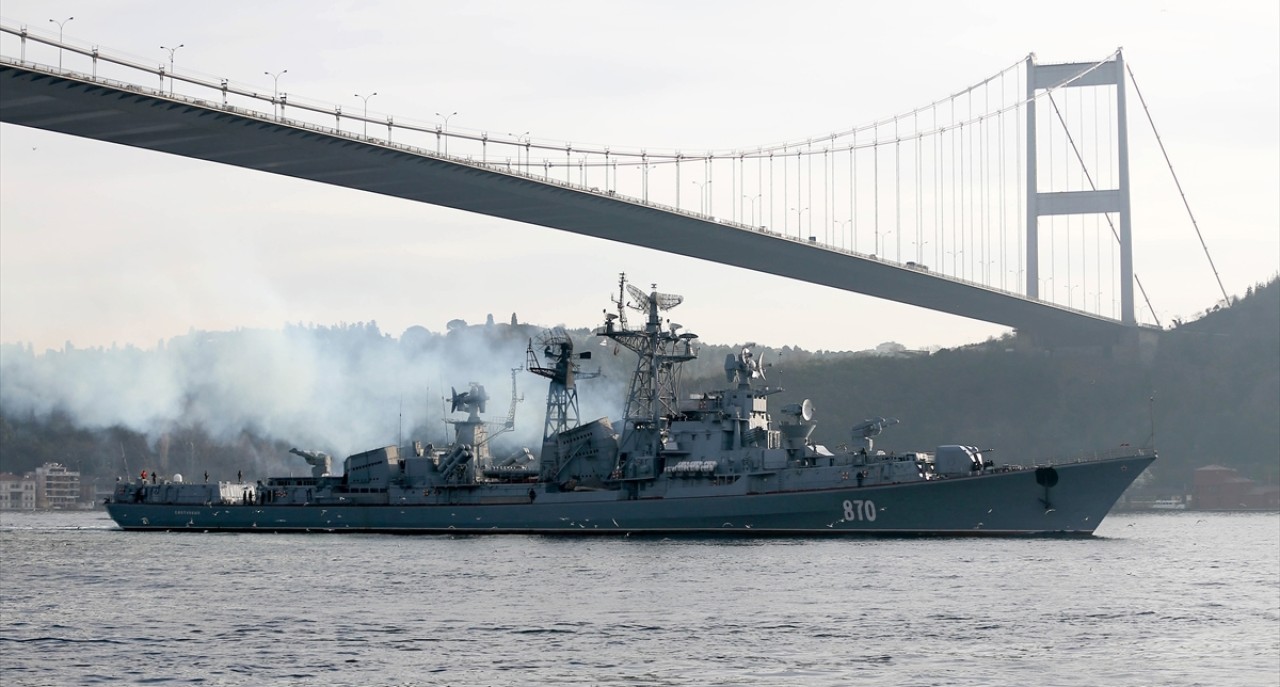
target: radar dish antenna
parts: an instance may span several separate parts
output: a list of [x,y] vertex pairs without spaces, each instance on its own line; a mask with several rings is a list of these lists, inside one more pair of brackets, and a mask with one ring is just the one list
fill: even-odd
[[749,384],[749,379],[764,379],[763,369],[755,359],[749,347],[744,347],[736,354],[727,354],[724,367],[727,379],[730,383],[734,382],[736,376],[738,384],[744,388]]
[[792,403],[785,406],[781,409],[781,413],[791,418],[791,424],[802,424],[811,425],[814,414],[814,408],[812,403],[809,399],[805,399],[800,403]]
[[627,291],[631,296],[633,300],[627,302],[626,305],[631,308],[640,312],[647,312],[648,295],[640,289],[632,284],[628,283],[625,285]]
[[633,300],[627,304],[634,309],[641,312],[647,312],[651,304],[656,306],[659,311],[666,311],[674,308],[683,302],[684,297],[678,294],[662,293],[655,290],[647,294],[633,284],[627,283],[625,288]]
[[682,303],[684,298],[682,295],[663,293],[659,293],[655,291],[654,296],[657,305],[660,310],[664,311],[672,309]]
[[472,382],[468,390],[460,393],[451,387],[451,396],[450,400],[451,412],[467,412],[470,416],[469,421],[478,420],[478,414],[485,412],[486,403],[489,398],[482,385]]

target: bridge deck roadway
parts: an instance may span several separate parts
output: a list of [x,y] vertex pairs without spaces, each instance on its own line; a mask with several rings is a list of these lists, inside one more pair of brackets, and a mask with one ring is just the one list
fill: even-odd
[[363,141],[348,134],[273,119],[258,113],[225,110],[220,104],[169,97],[148,89],[133,90],[0,62],[0,121],[351,188],[577,233],[741,267],[1016,328],[1048,343],[1114,343],[1126,328],[1118,322],[891,263],[832,250],[765,232],[758,232],[599,193],[541,181],[465,161],[445,158],[428,152]]

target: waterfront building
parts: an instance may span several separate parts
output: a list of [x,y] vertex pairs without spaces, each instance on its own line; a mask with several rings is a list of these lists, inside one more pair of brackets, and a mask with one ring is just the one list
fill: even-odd
[[0,473],[0,510],[35,510],[37,501],[36,496],[36,482],[32,476],[22,477],[9,473]]

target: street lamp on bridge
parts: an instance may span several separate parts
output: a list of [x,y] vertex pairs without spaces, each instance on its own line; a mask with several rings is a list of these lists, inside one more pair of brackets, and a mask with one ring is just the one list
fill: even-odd
[[802,240],[803,228],[801,218],[803,213],[809,210],[808,206],[803,208],[791,208],[790,210],[797,213],[797,238]]
[[1076,288],[1081,288],[1081,284],[1069,284],[1067,287],[1067,307],[1074,307],[1073,298],[1073,293]]
[[[509,132],[508,135],[516,140],[516,144],[517,159],[516,164],[518,171],[521,166],[520,146],[523,145],[525,148],[525,167],[528,163],[529,149],[531,144],[530,131],[527,131],[522,134],[518,135]],[[527,169],[524,169],[525,173],[527,173]]]
[[699,187],[700,195],[700,208],[699,210],[700,214],[706,214],[706,195],[710,182],[701,182],[694,180],[690,182]]
[[173,76],[174,72],[174,57],[177,50],[185,46],[184,44],[180,44],[177,46],[172,48],[164,46],[160,46],[160,49],[168,51],[169,55],[170,68],[169,72],[170,84],[170,95],[173,95],[174,91],[174,80]]
[[[276,73],[264,72],[264,74],[273,77],[273,108],[275,108],[279,93],[278,92],[278,79],[289,71],[286,69]],[[283,113],[282,107],[278,116],[282,117]]]
[[917,243],[913,238],[912,243],[913,251],[915,255],[915,261],[918,266],[924,262],[923,253],[925,245],[930,242],[927,240],[923,240]]
[[756,227],[756,204],[761,198],[761,194],[755,194],[753,197],[746,194],[743,194],[743,198],[749,200],[751,209],[751,219],[752,217],[751,226]]
[[[1056,296],[1056,290],[1054,287],[1054,280],[1052,276],[1048,278],[1040,278],[1037,280],[1039,285],[1038,296],[1039,300],[1050,302],[1055,302]],[[1047,292],[1050,294],[1047,298],[1043,295]]]
[[448,132],[447,128],[449,119],[459,113],[455,111],[447,115],[443,115],[439,112],[435,113],[437,117],[440,117],[443,121],[442,130],[444,134],[444,155],[448,156]]
[[355,94],[354,96],[363,100],[364,107],[363,114],[363,136],[367,138],[367,126],[368,100],[377,95],[378,95],[376,91],[366,96],[363,96],[359,94]]
[[956,277],[963,278],[963,275],[960,273],[958,260],[964,253],[963,249],[956,251],[945,251],[945,255],[948,255],[952,257],[952,267],[951,276]]
[[[876,230],[876,255],[887,260],[887,257],[881,254],[881,236],[884,236],[885,252],[887,252],[887,239],[893,232],[893,230],[887,230],[882,233]],[[900,261],[900,254],[895,254],[895,261]]]
[[61,72],[62,66],[62,59],[63,49],[61,45],[63,41],[63,28],[66,23],[74,19],[74,17],[69,17],[61,22],[53,19],[49,19],[50,23],[55,23],[59,28],[59,69]]

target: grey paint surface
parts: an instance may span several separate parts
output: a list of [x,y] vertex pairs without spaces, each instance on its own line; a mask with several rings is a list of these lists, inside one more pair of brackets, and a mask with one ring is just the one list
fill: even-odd
[[[122,528],[132,530],[192,530],[444,533],[463,531],[476,534],[541,533],[620,535],[629,533],[818,534],[919,534],[986,536],[1093,532],[1128,485],[1155,459],[1150,455],[1135,456],[1056,465],[1060,480],[1049,490],[1038,484],[1033,470],[878,486],[840,488],[733,495],[728,493],[628,500],[619,491],[541,493],[533,503],[523,497],[530,484],[494,485],[488,489],[460,489],[458,503],[445,505],[212,505],[108,503],[108,513]],[[874,517],[845,518],[846,500],[874,508]],[[481,500],[506,498],[517,502],[486,504]]]

